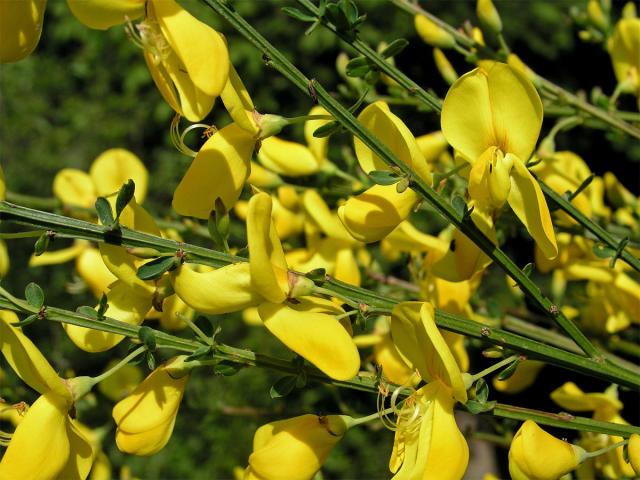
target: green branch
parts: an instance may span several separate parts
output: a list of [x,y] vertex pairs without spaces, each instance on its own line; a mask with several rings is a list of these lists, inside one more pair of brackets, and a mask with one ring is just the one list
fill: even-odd
[[[116,234],[105,227],[91,223],[46,212],[42,212],[0,201],[0,220],[43,228],[77,238],[120,245],[127,247],[144,247],[154,249],[161,253],[173,253],[181,249],[186,255],[186,261],[220,267],[232,263],[247,262],[246,258],[226,254],[194,245],[175,241],[139,232],[122,227]],[[436,323],[442,328],[490,343],[508,348],[533,358],[635,389],[640,389],[640,375],[618,366],[530,339],[501,329],[490,328],[477,322],[437,310],[436,315]],[[353,304],[364,304],[383,314],[389,315],[397,300],[384,297],[374,292],[344,283],[328,277],[321,287],[335,296],[348,299]],[[131,336],[137,332],[137,327],[115,321],[96,322],[77,313],[69,323],[119,334]],[[193,345],[192,342],[173,346],[183,349]],[[47,312],[58,312],[48,308]],[[82,320],[84,324],[74,323]]]
[[242,35],[261,51],[268,64],[272,66],[301,90],[309,95],[311,89],[319,104],[323,107],[352,134],[357,137],[389,166],[396,166],[405,175],[411,179],[411,187],[443,216],[469,238],[511,277],[534,303],[560,326],[590,357],[606,362],[601,353],[569,318],[565,316],[549,299],[544,296],[536,284],[500,249],[470,220],[459,213],[420,177],[414,174],[410,167],[397,158],[386,145],[360,124],[352,114],[336,100],[316,81],[308,78],[301,72],[276,48],[249,24],[226,2],[219,0],[202,0],[227,21]]
[[[217,343],[214,347],[212,355],[215,360],[228,362],[247,367],[252,366],[274,370],[289,374],[298,374],[303,370],[309,380],[332,384],[336,386],[375,394],[379,392],[376,379],[369,375],[359,375],[350,380],[342,381],[331,379],[315,368],[310,366],[299,367],[293,362]],[[598,421],[582,417],[576,417],[566,414],[556,414],[502,404],[497,404],[493,410],[481,414],[520,420],[532,419],[541,424],[575,430],[582,430],[626,437],[634,433],[640,433],[640,428],[631,426]],[[85,316],[79,313],[52,307],[47,307],[46,319],[51,321],[76,325],[97,330],[120,334],[133,339],[137,339],[140,326],[127,324],[108,317],[100,320]],[[156,341],[157,347],[173,349],[187,353],[193,353],[203,347],[202,343],[182,338],[157,330],[151,329]],[[15,302],[0,297],[0,308],[21,312],[31,312],[28,308],[21,307],[22,300]]]

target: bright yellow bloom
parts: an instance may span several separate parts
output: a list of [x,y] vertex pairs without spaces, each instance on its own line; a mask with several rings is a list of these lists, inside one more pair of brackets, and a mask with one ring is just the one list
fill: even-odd
[[[594,411],[593,416],[595,420],[629,425],[619,414],[623,406],[622,402],[618,399],[617,386],[613,385],[606,389],[604,393],[595,392],[591,393],[584,393],[574,382],[567,382],[551,393],[551,399],[564,409],[571,411]],[[624,461],[622,446],[588,461],[593,462],[594,468],[608,478],[612,479],[624,477],[634,477],[634,471],[631,465]],[[622,441],[622,437],[611,435],[603,435],[583,431],[581,443],[590,450],[595,450],[607,447]]]
[[619,84],[623,85],[624,91],[638,95],[640,92],[640,19],[636,18],[623,18],[616,23],[614,33],[609,42],[608,46],[616,78]]
[[52,367],[33,343],[17,328],[9,324],[19,321],[13,312],[1,311],[0,316],[0,351],[17,375],[32,388],[41,394],[24,416],[14,432],[8,447],[0,461],[0,479],[7,480],[19,478],[40,479],[69,478],[84,478],[88,475],[94,456],[92,446],[79,429],[76,421],[69,416],[69,411],[74,407],[74,400],[68,383],[57,375]]
[[249,458],[249,465],[245,471],[245,480],[273,480],[277,479],[298,480],[311,480],[323,464],[333,448],[342,438],[346,432],[351,418],[346,416],[338,415],[319,416],[310,414],[283,420],[277,421],[261,426],[255,433],[253,443],[253,452]]
[[124,23],[145,14],[144,20],[131,29],[132,38],[144,49],[144,57],[153,79],[165,100],[179,114],[194,122],[201,120],[208,115],[216,99],[226,86],[229,75],[229,62],[227,46],[223,36],[209,26],[195,18],[173,0],[124,1],[86,0],[67,0],[71,10],[80,21],[91,28],[106,29],[114,25]]
[[424,42],[432,46],[442,48],[452,48],[455,46],[456,42],[453,36],[424,15],[416,15],[414,18],[415,29]]
[[249,175],[250,162],[256,143],[255,137],[236,124],[232,123],[214,133],[212,137],[206,141],[194,159],[175,191],[173,199],[173,207],[179,215],[191,216],[203,219],[208,219],[210,214],[215,208],[216,199],[220,199],[227,211],[233,207],[240,195]]
[[509,452],[509,472],[514,480],[555,480],[578,467],[583,459],[584,449],[556,438],[546,432],[531,420],[526,420],[513,438]]
[[0,1],[0,63],[16,62],[30,55],[37,45],[39,41],[42,30],[46,0],[23,0],[19,1]]
[[[345,227],[356,240],[367,243],[375,242],[382,239],[408,217],[420,197],[409,188],[399,193],[396,185],[374,185],[363,193],[350,199],[338,209],[338,214]],[[411,168],[413,172],[428,184],[432,182],[431,169],[413,135],[400,118],[393,114],[386,103],[377,101],[364,109],[358,117],[359,121],[384,144],[389,148],[400,161]],[[379,170],[390,170],[390,168],[359,139],[354,137],[354,149],[361,168],[367,173]]]
[[520,73],[505,64],[493,63],[464,74],[450,89],[444,101],[441,120],[443,133],[455,150],[472,165],[469,175],[469,192],[477,207],[487,211],[499,208],[507,202],[547,257],[552,258],[558,253],[549,211],[540,187],[525,165],[534,150],[541,127],[543,115],[541,100],[531,82]]
[[181,356],[173,359],[156,368],[145,380],[136,387],[131,394],[116,404],[113,409],[112,415],[117,425],[116,436],[116,444],[121,451],[136,455],[152,455],[162,449],[170,439],[178,411],[189,376],[182,368],[185,356]]
[[[329,137],[314,137],[313,132],[331,120],[306,120],[304,127],[305,145],[273,136],[263,139],[258,155],[258,159],[263,166],[275,173],[287,176],[294,177],[309,175],[322,171],[330,172],[337,167],[327,159]],[[319,106],[314,106],[308,115],[328,115],[327,111]]]
[[[115,372],[103,380],[98,384],[98,388],[101,393],[111,400],[117,402],[129,394],[139,385],[142,380],[142,371],[137,365],[126,365]],[[116,359],[108,363],[105,370],[109,370],[119,362]]]
[[635,433],[630,435],[628,446],[628,450],[630,462],[631,465],[637,475],[640,475],[640,435]]
[[525,360],[520,363],[512,376],[505,380],[500,380],[497,376],[493,378],[493,385],[496,390],[500,392],[512,394],[520,393],[528,388],[535,382],[539,372],[545,364],[543,362],[532,360]]
[[391,320],[391,333],[398,352],[412,368],[417,369],[423,380],[429,382],[405,400],[398,418],[393,450],[389,465],[396,479],[430,478],[461,479],[466,469],[469,456],[467,443],[456,425],[453,408],[456,401],[467,402],[467,395],[462,375],[454,357],[434,321],[434,310],[432,304],[419,302],[403,302],[393,308]]

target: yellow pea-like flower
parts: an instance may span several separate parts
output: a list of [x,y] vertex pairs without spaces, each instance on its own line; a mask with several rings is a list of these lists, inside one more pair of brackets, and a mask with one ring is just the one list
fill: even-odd
[[449,388],[437,380],[422,387],[413,394],[413,401],[404,403],[399,415],[392,453],[389,463],[390,470],[394,475],[393,480],[426,479],[436,478],[444,480],[461,480],[468,466],[469,452],[467,442],[457,426],[453,411],[455,400],[451,396]]
[[456,43],[455,38],[448,32],[423,15],[416,15],[414,18],[415,29],[424,42],[434,47],[445,48],[453,48]]
[[450,395],[458,401],[464,403],[468,400],[466,390],[459,366],[435,323],[435,312],[433,306],[427,302],[401,302],[393,308],[391,319],[391,332],[396,347],[401,355],[409,365],[418,370],[423,380],[428,381],[433,381],[437,380],[450,389]]
[[251,157],[256,143],[255,137],[233,122],[215,133],[205,142],[174,192],[172,207],[181,215],[190,216],[203,219],[208,219],[210,214],[215,208],[216,199],[220,199],[228,212],[233,207],[240,195],[249,175]]
[[533,360],[526,360],[521,362],[511,377],[505,380],[500,380],[497,376],[493,378],[493,385],[496,390],[505,393],[514,394],[519,393],[525,390],[535,382],[539,372],[545,363]]
[[46,0],[24,0],[22,1],[6,1],[0,2],[0,63],[7,63],[16,62],[30,55],[37,45],[39,41],[42,30]]
[[67,0],[67,5],[75,17],[81,22],[90,28],[104,30],[116,25],[125,23],[127,19],[134,20],[144,15],[145,11],[145,0]]
[[252,100],[246,88],[237,72],[231,63],[229,65],[229,76],[224,88],[221,93],[220,96],[227,111],[235,123],[251,135],[257,136],[259,132],[259,127],[256,122],[255,117],[255,108]]
[[158,367],[141,383],[135,389],[131,394],[116,404],[113,409],[112,415],[117,425],[116,436],[116,443],[119,449],[126,453],[137,455],[151,455],[162,449],[170,439],[178,411],[189,376],[186,372],[180,371],[185,357],[181,356],[173,359]]
[[[142,369],[135,365],[126,365],[103,380],[97,385],[100,392],[111,400],[117,402],[132,392],[143,379]],[[105,367],[106,372],[119,362],[113,360]]]
[[342,438],[346,432],[352,419],[346,416],[338,415],[317,416],[308,414],[284,420],[277,421],[261,426],[255,433],[253,443],[253,452],[249,458],[249,465],[245,471],[245,480],[271,479],[306,480],[311,480],[329,455],[331,451]]
[[58,478],[84,478],[88,475],[95,453],[91,444],[79,429],[76,421],[68,415],[74,404],[74,398],[71,392],[72,381],[65,381],[58,376],[53,368],[38,349],[20,329],[11,325],[19,320],[13,312],[0,311],[0,351],[17,375],[34,390],[38,391],[41,395],[28,410],[14,431],[8,447],[0,461],[0,479],[5,480],[17,478],[49,479]]
[[258,312],[266,328],[289,348],[309,361],[322,371],[332,378],[340,380],[348,380],[357,375],[360,365],[359,353],[350,333],[345,328],[334,316],[345,312],[330,301],[312,297],[302,297],[297,304],[275,303],[262,303],[258,308]]
[[633,469],[637,475],[640,475],[640,435],[634,433],[629,437],[628,450],[630,463]]
[[509,472],[514,480],[555,480],[578,467],[584,458],[584,450],[580,447],[570,444],[555,437],[546,432],[531,420],[526,420],[513,438],[509,452]]
[[623,18],[616,24],[613,36],[611,38],[608,45],[615,75],[619,84],[623,85],[624,90],[631,93],[636,93],[640,91],[640,19],[636,18]]
[[472,164],[469,174],[469,193],[479,209],[492,210],[507,202],[547,257],[552,258],[557,255],[557,247],[549,210],[539,185],[525,165],[532,153],[537,141],[543,119],[542,102],[532,83],[518,71],[505,64],[492,62],[465,74],[452,85],[444,101],[441,120],[443,133],[458,154]]

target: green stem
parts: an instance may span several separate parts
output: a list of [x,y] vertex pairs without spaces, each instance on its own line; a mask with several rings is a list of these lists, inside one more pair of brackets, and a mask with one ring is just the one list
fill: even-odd
[[500,369],[505,366],[510,364],[519,359],[519,355],[512,355],[489,367],[475,374],[471,375],[470,380],[471,378],[471,384],[479,379],[484,377]]
[[301,116],[286,118],[287,124],[292,124],[303,123],[309,120],[333,120],[333,117],[329,115],[305,115]]
[[350,423],[349,428],[361,425],[375,420],[379,420],[382,416],[391,413],[395,411],[397,407],[391,407],[379,412],[377,412],[367,416],[354,419]]
[[[181,243],[128,229],[123,227],[116,234],[99,225],[46,212],[37,211],[0,201],[0,220],[29,225],[55,231],[79,238],[97,242],[117,244],[126,247],[142,247],[155,249],[162,253],[176,252],[179,248],[185,252],[189,261],[219,267],[232,263],[247,262],[246,258],[234,256],[186,243]],[[530,357],[635,389],[640,389],[640,374],[614,366],[597,358],[591,358],[538,342],[507,331],[489,327],[480,323],[437,310],[436,321],[439,327],[496,345],[506,347]],[[374,308],[382,314],[389,315],[398,301],[358,287],[327,277],[318,293],[343,299],[356,308],[363,304]],[[68,323],[127,336],[137,336],[136,327],[116,321],[91,322],[87,317],[77,314]],[[47,320],[61,321],[55,314],[60,311],[52,307],[47,307]],[[14,310],[11,302],[0,299],[0,306]],[[28,305],[15,304],[31,313],[38,313]],[[192,343],[173,344],[175,348],[183,350]]]
[[[544,296],[538,286],[500,249],[470,220],[464,214],[460,214],[423,179],[412,171],[410,167],[401,161],[388,147],[369,131],[342,105],[327,92],[317,81],[309,79],[301,72],[276,48],[272,45],[223,0],[202,0],[235,28],[241,34],[257,47],[269,60],[269,64],[286,77],[302,91],[309,95],[309,85],[313,85],[317,101],[350,132],[360,140],[388,165],[397,167],[406,175],[413,179],[412,188],[428,202],[442,215],[470,239],[511,277],[516,281],[522,290],[574,340],[587,355],[606,363],[599,351],[570,319],[565,316],[548,298]],[[374,51],[373,57],[378,58]],[[299,0],[306,3],[309,0]],[[615,369],[615,365],[609,367]]]
[[21,232],[13,233],[0,233],[0,239],[13,239],[28,238],[39,237],[47,231],[41,230],[36,230],[34,231]]
[[208,345],[213,345],[212,339],[205,334],[194,322],[185,316],[180,316],[180,320],[187,324],[192,331],[202,340]]
[[132,360],[147,350],[147,346],[140,346],[135,350],[125,357],[119,362],[111,368],[100,375],[96,377],[92,377],[93,385],[97,384],[109,377],[118,371]]
[[628,443],[628,439],[623,441],[619,442],[597,450],[590,452],[586,452],[584,456],[587,458],[591,458],[607,453],[620,447],[622,447]]

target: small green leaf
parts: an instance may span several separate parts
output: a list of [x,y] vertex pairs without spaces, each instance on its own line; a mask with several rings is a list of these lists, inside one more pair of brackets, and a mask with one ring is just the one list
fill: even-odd
[[225,361],[221,361],[214,366],[213,370],[215,375],[224,376],[232,376],[238,373],[244,366],[231,362]]
[[51,235],[45,232],[36,241],[34,246],[34,250],[35,256],[39,256],[43,254],[48,248],[51,239]]
[[282,12],[291,17],[298,20],[305,22],[315,22],[317,19],[317,17],[305,13],[296,8],[292,7],[282,7]]
[[99,219],[102,225],[109,228],[113,227],[115,223],[111,206],[106,198],[102,197],[98,197],[95,203],[95,208]]
[[126,207],[134,196],[135,190],[135,184],[133,180],[129,179],[120,189],[117,196],[115,205],[116,215],[116,219],[119,219],[120,216],[125,207]]
[[173,270],[179,266],[179,259],[173,255],[169,257],[160,257],[144,264],[139,267],[136,276],[142,280],[151,280],[156,279],[163,275],[166,272]]
[[475,400],[483,404],[487,402],[489,393],[489,388],[487,384],[481,377],[475,384]]
[[342,125],[337,121],[331,121],[318,128],[313,132],[313,136],[317,138],[322,138],[327,137],[339,131]]
[[98,318],[98,312],[93,308],[89,306],[80,306],[76,308],[76,312],[84,316],[96,319]]
[[397,183],[402,179],[395,172],[384,170],[375,170],[368,173],[368,175],[375,184],[382,185],[392,185]]
[[410,184],[409,178],[407,177],[403,177],[400,181],[396,183],[396,192],[400,194],[407,190]]
[[150,370],[155,370],[156,366],[156,361],[155,357],[151,351],[147,351],[146,354],[146,362],[149,369]]
[[197,349],[187,357],[186,361],[194,360],[201,357],[209,355],[212,351],[212,347],[203,345]]
[[457,214],[461,217],[465,217],[468,210],[468,208],[465,200],[459,195],[455,195],[452,200],[451,202],[453,207]]
[[395,40],[388,45],[380,54],[384,59],[395,56],[407,47],[409,43],[405,38],[401,38]]
[[286,396],[293,391],[296,386],[297,380],[297,375],[288,375],[279,379],[274,383],[269,392],[272,399],[279,398]]
[[515,373],[520,362],[520,359],[516,359],[498,374],[498,380],[503,381],[508,379]]
[[484,403],[479,402],[475,400],[468,400],[464,405],[466,410],[473,414],[478,414],[484,412],[489,411],[494,409],[497,403],[496,401],[491,401]]
[[354,23],[358,20],[359,16],[357,5],[351,0],[341,0],[342,5],[341,6],[350,27],[353,27]]
[[109,306],[107,302],[108,301],[107,296],[104,292],[99,302],[98,307],[96,314],[97,314],[97,318],[101,320],[104,319],[105,314]]
[[534,264],[532,263],[528,263],[523,267],[522,272],[526,275],[524,276],[530,277],[531,272],[532,273],[534,266]]
[[302,388],[306,386],[307,382],[307,375],[305,371],[301,371],[296,377],[296,385],[295,383],[296,388]]
[[38,309],[40,309],[44,304],[44,293],[42,289],[37,283],[31,282],[26,286],[25,291],[25,298],[28,304]]
[[154,330],[146,326],[141,326],[138,332],[138,337],[142,343],[146,346],[149,351],[154,351],[156,348],[156,343],[155,334]]
[[33,323],[38,319],[38,315],[36,314],[32,314],[23,320],[16,322],[11,323],[12,326],[17,327],[24,327],[29,325]]
[[325,282],[326,276],[326,269],[322,268],[316,268],[306,273],[305,276],[316,284],[320,284]]
[[326,6],[326,10],[325,15],[328,20],[333,23],[337,30],[347,32],[350,30],[350,24],[346,16],[344,11],[341,6],[336,3],[328,3]]
[[367,58],[363,56],[359,56],[350,60],[346,67],[346,72],[347,76],[352,77],[362,77],[366,74],[372,69],[373,65]]

